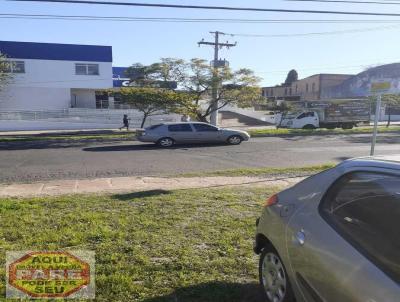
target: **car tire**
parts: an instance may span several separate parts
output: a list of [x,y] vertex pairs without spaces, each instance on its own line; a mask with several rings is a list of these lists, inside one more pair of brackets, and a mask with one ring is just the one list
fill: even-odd
[[233,145],[237,145],[242,144],[240,143],[244,140],[243,139],[241,136],[237,135],[233,135],[229,137],[227,141],[229,143],[227,144]]
[[352,124],[343,124],[342,127],[343,130],[346,130],[353,129],[354,125]]
[[159,139],[156,144],[160,147],[167,148],[172,146],[176,143],[175,142],[172,138],[168,137],[164,137],[164,138]]
[[272,302],[291,302],[295,301],[294,296],[288,276],[284,265],[278,253],[272,246],[268,245],[262,251],[259,262],[259,280],[267,301]]
[[302,127],[304,128],[302,129],[313,130],[317,128],[315,126],[311,124],[308,124]]

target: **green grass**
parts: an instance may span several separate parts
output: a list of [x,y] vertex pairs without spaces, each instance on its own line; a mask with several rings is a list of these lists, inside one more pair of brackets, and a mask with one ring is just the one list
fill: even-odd
[[255,220],[261,212],[263,200],[279,188],[263,188],[235,187],[237,188],[180,190],[171,192],[163,191],[154,191],[117,195],[80,195],[25,199],[0,199],[0,301],[4,301],[5,289],[5,252],[15,250],[35,250],[86,249],[96,251],[96,301],[143,301],[147,302],[176,301],[216,301],[237,302],[263,301],[257,284],[257,258],[251,250],[255,229]]
[[0,137],[0,142],[23,142],[46,141],[64,141],[99,140],[120,140],[135,139],[135,132],[123,132],[121,133],[110,133],[106,134],[102,133],[96,134],[74,134],[44,135],[11,135],[9,136],[5,135]]
[[280,168],[272,168],[268,167],[262,168],[244,168],[225,170],[206,172],[202,172],[186,173],[178,175],[180,177],[194,177],[217,176],[227,176],[231,177],[238,176],[257,176],[280,175],[294,175],[298,174],[302,175],[307,174],[314,174],[333,167],[337,165],[333,163],[327,163],[327,164],[307,166],[302,167]]
[[[305,136],[324,135],[328,135],[343,134],[343,135],[350,134],[365,134],[372,133],[373,129],[372,127],[358,127],[346,130],[340,129],[335,129],[331,130],[327,129],[317,129],[313,130],[297,129],[288,129],[284,128],[276,129],[253,129],[248,131],[252,137],[275,136],[290,136],[294,135]],[[386,126],[380,126],[378,131],[382,133],[396,132],[400,132],[400,127],[398,126],[384,127]]]

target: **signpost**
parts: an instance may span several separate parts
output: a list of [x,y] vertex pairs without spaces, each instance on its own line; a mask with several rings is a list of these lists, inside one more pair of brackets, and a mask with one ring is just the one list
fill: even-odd
[[371,147],[370,155],[373,156],[375,152],[375,148],[378,131],[378,126],[379,118],[381,113],[381,109],[382,95],[390,91],[392,87],[392,83],[389,81],[378,81],[376,82],[372,82],[370,91],[371,93],[372,94],[377,96],[377,100],[375,112],[374,127],[372,140]]

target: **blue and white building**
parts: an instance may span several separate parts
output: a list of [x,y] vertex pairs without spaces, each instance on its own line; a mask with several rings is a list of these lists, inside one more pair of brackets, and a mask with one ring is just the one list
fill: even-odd
[[126,75],[126,69],[127,71],[128,67],[113,67],[113,84],[114,88],[126,87],[129,86],[130,82],[130,77],[129,79]]
[[0,52],[6,55],[7,59],[12,62],[10,69],[10,81],[0,93],[0,110],[56,110],[72,108],[101,108],[105,105],[109,106],[109,102],[104,102],[104,95],[95,92],[113,87],[112,50],[111,46],[84,45],[43,43],[0,41]]

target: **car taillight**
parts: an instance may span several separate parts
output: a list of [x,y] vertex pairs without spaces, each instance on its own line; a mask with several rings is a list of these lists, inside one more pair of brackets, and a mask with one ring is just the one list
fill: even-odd
[[265,201],[264,207],[269,207],[267,206],[276,205],[274,204],[278,203],[278,196],[279,195],[275,194],[273,195],[267,199],[266,203]]

